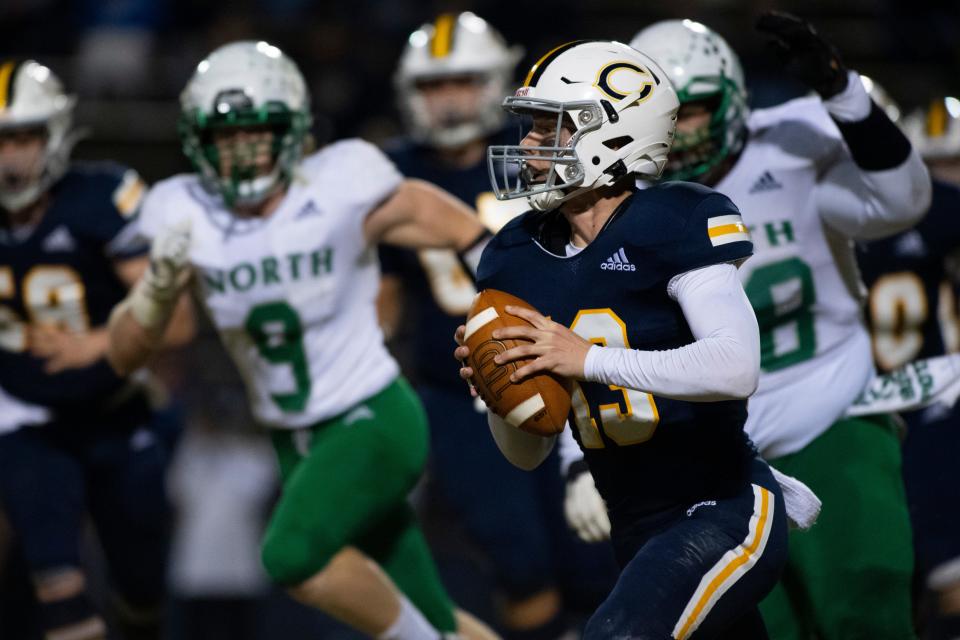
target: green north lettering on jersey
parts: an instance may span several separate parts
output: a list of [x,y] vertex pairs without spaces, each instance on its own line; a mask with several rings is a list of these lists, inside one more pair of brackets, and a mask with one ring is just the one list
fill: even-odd
[[791,220],[778,220],[780,221],[766,222],[762,226],[763,234],[759,233],[756,225],[747,226],[749,231],[755,244],[768,247],[778,247],[783,245],[792,244],[796,242],[793,226]]
[[288,254],[280,258],[272,256],[264,257],[258,262],[242,262],[227,270],[215,269],[204,269],[203,276],[206,285],[212,292],[226,294],[233,291],[244,292],[259,286],[265,287],[286,282],[294,282],[309,278],[320,278],[333,273],[333,247],[325,247],[308,253],[299,252]]

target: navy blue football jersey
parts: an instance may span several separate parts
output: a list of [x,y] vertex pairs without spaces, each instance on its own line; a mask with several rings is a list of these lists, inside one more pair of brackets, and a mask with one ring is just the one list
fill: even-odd
[[[382,272],[402,278],[406,305],[405,313],[410,320],[403,325],[411,328],[412,375],[416,380],[461,391],[464,387],[455,367],[450,367],[450,348],[444,338],[452,337],[457,326],[462,323],[476,292],[473,282],[452,250],[430,250],[416,251],[383,245],[380,250]],[[430,148],[405,142],[386,149],[387,154],[404,176],[428,181],[448,191],[476,209],[481,220],[492,231],[498,230],[510,219],[526,210],[525,203],[517,201],[498,202],[490,190],[490,181],[485,160],[469,168],[456,168],[441,162]],[[497,137],[492,144],[508,144]],[[511,136],[511,143],[515,142],[515,136]]]
[[[695,340],[678,303],[667,295],[668,282],[676,275],[711,264],[741,261],[752,254],[752,245],[735,206],[728,198],[698,184],[663,183],[634,194],[620,206],[594,241],[576,255],[564,257],[570,229],[560,212],[530,213],[509,223],[485,248],[478,274],[478,286],[502,290],[517,296],[585,338],[600,345],[648,350],[679,348]],[[754,450],[743,430],[747,401],[697,403],[674,400],[613,386],[581,381],[574,389],[570,423],[616,526],[627,527],[638,517],[678,505],[735,493],[745,483]]]
[[13,395],[29,402],[56,408],[82,403],[95,403],[97,398],[116,390],[122,383],[103,358],[90,366],[50,375],[43,371],[45,360],[30,355],[26,327],[31,324],[52,325],[79,332],[105,325],[113,307],[125,297],[127,289],[114,272],[114,261],[142,254],[147,250],[129,223],[135,215],[145,187],[135,171],[115,164],[92,163],[75,165],[49,190],[50,204],[37,226],[28,230],[11,228],[1,216],[0,229],[0,387]]
[[960,350],[960,327],[957,304],[958,287],[947,273],[946,263],[949,255],[960,249],[960,188],[934,179],[932,204],[925,218],[915,227],[888,238],[858,246],[858,260],[863,278],[869,293],[866,314],[872,335],[875,360],[880,370],[890,371],[915,359],[931,357]]

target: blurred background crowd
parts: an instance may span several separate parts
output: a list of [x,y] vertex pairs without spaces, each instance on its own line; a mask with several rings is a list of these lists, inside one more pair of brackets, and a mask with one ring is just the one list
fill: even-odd
[[242,0],[237,2],[166,0],[6,0],[0,4],[0,46],[4,55],[34,56],[48,64],[80,98],[77,118],[91,133],[78,152],[80,157],[111,157],[132,164],[151,182],[189,167],[180,153],[174,124],[178,109],[175,99],[198,60],[215,47],[231,40],[250,38],[268,40],[287,52],[300,66],[312,91],[319,140],[358,135],[377,143],[400,132],[390,80],[405,40],[412,30],[442,11],[471,10],[492,23],[510,43],[522,44],[526,53],[517,70],[525,69],[550,48],[571,39],[603,37],[627,41],[643,26],[662,19],[691,17],[708,24],[724,36],[743,60],[754,107],[773,105],[802,91],[801,86],[786,81],[752,27],[759,12],[772,6],[804,15],[841,50],[849,66],[879,79],[905,108],[920,106],[932,96],[948,94],[960,84],[960,13],[950,0],[870,0],[782,2],[723,0],[636,3],[622,0],[529,2],[486,0],[470,2],[379,1]]
[[[199,59],[218,45],[237,39],[264,39],[280,47],[299,64],[313,96],[315,138],[320,142],[356,135],[381,144],[402,133],[391,77],[408,34],[441,12],[470,10],[487,19],[511,43],[521,44],[526,52],[517,70],[518,77],[545,51],[568,40],[599,37],[627,41],[643,26],[667,18],[695,18],[719,31],[742,57],[753,107],[770,106],[804,93],[804,88],[783,76],[752,27],[758,13],[773,6],[808,18],[841,51],[848,66],[880,81],[905,112],[924,105],[933,97],[960,93],[960,6],[949,0],[817,0],[769,2],[761,0],[679,0],[641,3],[624,0],[553,0],[549,2],[382,0],[233,0],[0,0],[0,57],[34,58],[51,67],[78,98],[76,121],[86,134],[73,156],[80,159],[111,159],[133,166],[149,183],[190,168],[177,139],[178,94]],[[346,638],[355,636],[269,587],[259,565],[258,546],[264,520],[276,492],[273,452],[260,438],[248,414],[241,384],[211,329],[204,327],[189,348],[165,355],[156,367],[164,384],[170,433],[180,433],[180,446],[168,474],[168,493],[177,515],[169,564],[169,583],[175,602],[170,611],[169,638]],[[489,620],[496,603],[483,558],[470,550],[427,497],[418,498],[429,515],[427,528],[449,587],[464,607]],[[34,638],[30,591],[7,530],[0,519],[0,638]],[[587,577],[567,575],[569,601],[588,614],[610,575]],[[220,604],[205,613],[199,628],[190,607],[212,601]],[[88,545],[93,576],[100,563],[93,545]],[[405,333],[401,330],[394,345],[402,354]]]

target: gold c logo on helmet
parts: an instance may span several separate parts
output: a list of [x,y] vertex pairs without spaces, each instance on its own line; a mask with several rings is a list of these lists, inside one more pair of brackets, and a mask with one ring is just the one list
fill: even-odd
[[[594,86],[615,101],[619,101],[636,92],[641,92],[638,101],[644,101],[653,92],[653,82],[645,79],[638,83],[636,87],[628,89],[623,89],[624,82],[623,73],[627,72],[641,76],[650,77],[650,73],[645,69],[633,63],[625,61],[615,61],[607,64],[599,70]],[[619,87],[613,86],[612,79],[613,73],[620,71]],[[630,83],[635,84],[637,80],[631,79]]]

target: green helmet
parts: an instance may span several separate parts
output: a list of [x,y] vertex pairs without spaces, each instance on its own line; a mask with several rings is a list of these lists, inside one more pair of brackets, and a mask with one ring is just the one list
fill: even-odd
[[636,34],[630,44],[634,48],[647,54],[659,63],[675,88],[681,104],[704,101],[710,103],[711,117],[707,127],[688,133],[677,130],[663,178],[671,180],[696,180],[721,163],[725,158],[740,151],[746,138],[746,121],[749,113],[743,71],[738,57],[721,36],[700,23],[689,20],[668,20],[653,24]]
[[[178,128],[184,152],[193,164],[206,188],[221,195],[226,206],[257,204],[279,187],[289,184],[294,168],[302,155],[305,140],[311,124],[309,97],[303,77],[294,63],[277,48],[265,42],[243,41],[225,45],[215,50],[199,63],[194,74],[181,94],[181,115]],[[217,144],[216,133],[230,128],[250,130],[250,134],[227,144]],[[262,160],[264,152],[268,152],[271,162],[267,170]]]

